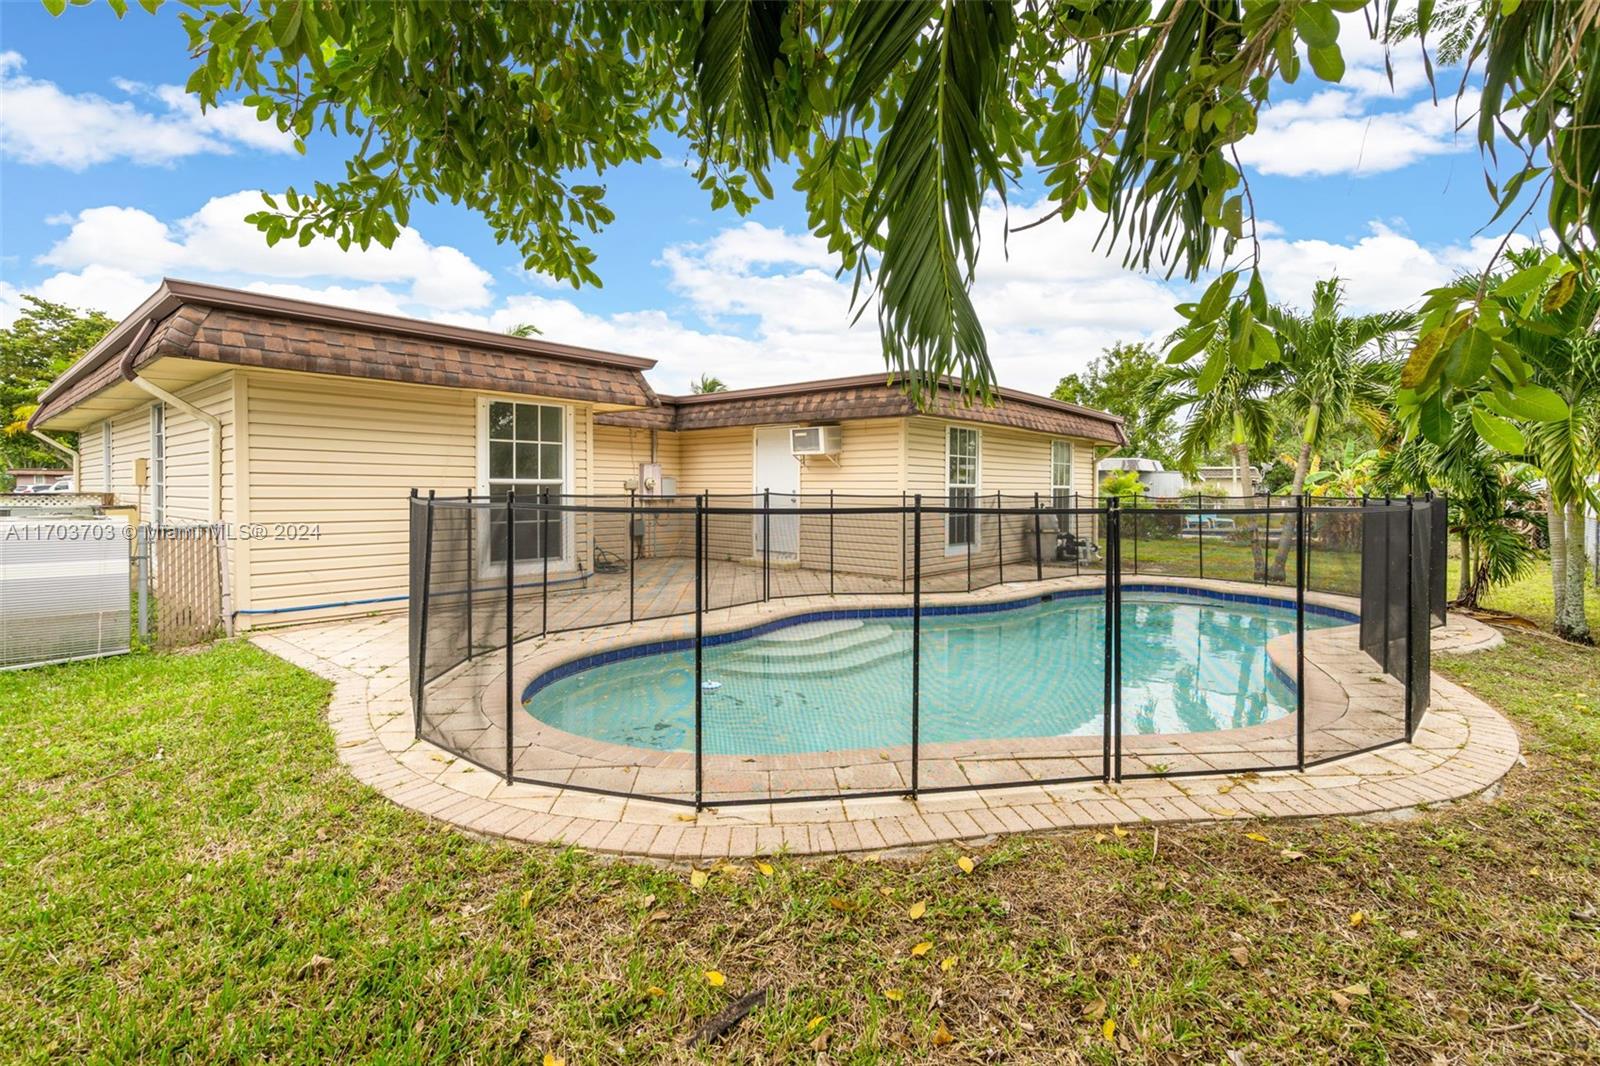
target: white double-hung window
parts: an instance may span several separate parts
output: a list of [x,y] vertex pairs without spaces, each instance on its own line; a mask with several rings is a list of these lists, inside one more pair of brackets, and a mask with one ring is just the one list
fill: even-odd
[[1073,505],[1072,452],[1072,443],[1064,440],[1052,441],[1051,460],[1051,492],[1052,506],[1056,508],[1069,508]]
[[150,487],[151,517],[155,524],[162,524],[165,516],[165,468],[166,448],[164,406],[161,402],[150,407],[150,457],[148,474]]
[[102,475],[102,492],[111,494],[114,490],[113,453],[113,430],[112,423],[108,420],[101,423]]
[[[568,452],[566,411],[562,406],[508,401],[488,401],[485,409],[483,451],[488,495],[500,501],[513,490],[517,500],[560,502],[565,493]],[[560,512],[517,512],[513,549],[518,563],[564,558],[564,520]],[[488,560],[503,565],[506,552],[504,514],[498,512],[489,527]]]
[[[951,508],[975,506],[979,484],[979,431],[973,428],[950,426],[947,431],[947,501]],[[971,548],[977,541],[977,523],[975,513],[965,512],[947,514],[947,549]]]

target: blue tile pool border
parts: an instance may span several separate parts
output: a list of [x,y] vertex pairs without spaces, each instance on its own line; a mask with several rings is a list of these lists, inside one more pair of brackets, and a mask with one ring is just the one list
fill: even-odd
[[[689,637],[620,646],[562,663],[533,678],[522,691],[521,702],[524,708],[538,692],[559,680],[601,665],[654,655],[694,649],[694,639]],[[740,642],[797,625],[821,621],[911,617],[911,606],[880,608],[845,608],[808,612],[777,619],[744,629],[703,636],[703,647],[713,647]],[[994,613],[1015,610],[1054,600],[1105,597],[1103,586],[1037,594],[1002,602],[924,606],[921,615],[928,617]],[[1154,593],[1280,609],[1294,610],[1295,599],[1235,593],[1165,584],[1132,583],[1122,585],[1122,593]],[[1305,603],[1305,612],[1351,624],[1360,621],[1356,613],[1309,602]],[[1275,671],[1294,688],[1293,680],[1274,664]]]

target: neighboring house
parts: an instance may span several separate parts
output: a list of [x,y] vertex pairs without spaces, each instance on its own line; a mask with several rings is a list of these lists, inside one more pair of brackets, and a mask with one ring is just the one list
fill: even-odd
[[72,475],[71,469],[39,468],[20,467],[18,468],[8,468],[6,472],[12,483],[12,491],[32,491],[36,488],[51,486],[64,479],[70,479]]
[[[441,493],[613,495],[673,488],[679,495],[777,493],[923,494],[929,503],[1001,492],[1059,498],[1094,494],[1093,449],[1125,441],[1119,417],[1006,389],[993,407],[968,406],[945,394],[932,413],[920,413],[883,374],[683,397],[658,397],[643,376],[653,360],[170,279],[45,391],[30,427],[79,433],[78,484],[138,507],[147,522],[225,522],[230,530],[232,600],[242,625],[347,615],[402,605],[408,590],[408,495],[413,488]],[[593,570],[591,538],[575,519],[551,530],[544,546],[552,575]],[[828,425],[831,454],[796,460],[790,429]],[[961,522],[939,522],[947,553],[966,550]]]
[[1258,493],[1261,482],[1260,469],[1253,465],[1246,467],[1242,477],[1238,463],[1224,465],[1199,467],[1193,484],[1196,491],[1221,490],[1226,496],[1249,496]]

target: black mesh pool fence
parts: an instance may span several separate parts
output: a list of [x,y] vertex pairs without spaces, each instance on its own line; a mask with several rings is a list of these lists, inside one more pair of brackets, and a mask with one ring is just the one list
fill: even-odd
[[[510,781],[699,805],[922,795],[951,790],[1293,769],[1411,739],[1428,709],[1429,625],[1441,618],[1444,504],[1437,498],[1197,497],[1160,501],[1047,494],[572,496],[531,489],[487,496],[411,497],[410,647],[416,736]],[[1361,686],[1340,686],[1324,666],[1356,654],[1375,671]]]

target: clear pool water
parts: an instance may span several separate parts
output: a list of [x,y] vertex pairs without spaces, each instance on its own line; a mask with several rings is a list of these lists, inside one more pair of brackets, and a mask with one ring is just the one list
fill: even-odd
[[[878,617],[805,622],[704,650],[703,744],[706,754],[761,756],[909,744],[911,619]],[[1007,610],[923,617],[921,732],[923,742],[1099,734],[1103,710],[1103,600],[1097,596],[1058,599]],[[1124,595],[1123,696],[1125,734],[1196,732],[1253,725],[1292,711],[1294,692],[1268,664],[1266,641],[1294,629],[1294,609],[1160,593]],[[657,653],[596,665],[550,682],[527,699],[528,712],[555,728],[604,741],[659,750],[692,750],[694,678],[692,650]],[[1307,629],[1342,624],[1338,619],[1307,612]]]

